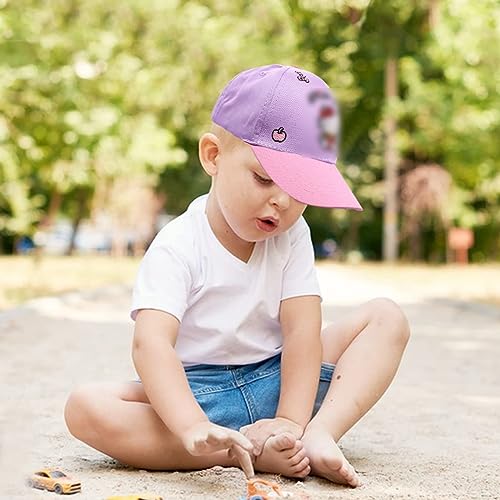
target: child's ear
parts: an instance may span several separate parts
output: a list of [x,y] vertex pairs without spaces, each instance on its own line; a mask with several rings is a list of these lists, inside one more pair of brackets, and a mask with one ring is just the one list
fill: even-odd
[[214,133],[204,133],[199,140],[199,157],[201,165],[209,176],[213,177],[217,172],[217,159],[221,152],[221,145],[220,140]]

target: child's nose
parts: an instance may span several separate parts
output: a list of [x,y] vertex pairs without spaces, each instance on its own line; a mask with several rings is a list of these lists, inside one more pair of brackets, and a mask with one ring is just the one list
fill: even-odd
[[290,196],[280,188],[276,185],[276,191],[271,198],[271,204],[275,206],[280,210],[284,210],[288,208],[290,205]]

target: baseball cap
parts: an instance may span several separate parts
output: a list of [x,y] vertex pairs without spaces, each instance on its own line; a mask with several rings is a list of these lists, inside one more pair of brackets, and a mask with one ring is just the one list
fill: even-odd
[[336,166],[340,123],[338,106],[328,85],[316,75],[303,69],[275,64],[248,69],[238,74],[226,85],[215,104],[212,114],[212,121],[250,145],[256,157],[270,178],[282,189],[295,199],[308,205],[363,210]]

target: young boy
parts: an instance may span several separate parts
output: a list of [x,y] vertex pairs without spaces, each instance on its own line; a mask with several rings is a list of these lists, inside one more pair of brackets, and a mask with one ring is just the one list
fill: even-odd
[[194,200],[186,212],[160,230],[144,257],[135,284],[131,317],[135,320],[133,360],[141,382],[88,386],[73,391],[64,412],[69,431],[82,441],[124,463],[140,468],[169,470],[209,468],[216,465],[241,466],[248,477],[256,470],[300,478],[311,474],[354,487],[360,484],[358,476],[337,445],[338,440],[376,403],[392,381],[409,337],[409,327],[401,310],[388,299],[375,299],[321,332],[320,293],[316,277],[309,229],[302,215],[306,205],[362,209],[335,166],[339,112],[328,86],[313,73],[288,66],[272,65],[246,70],[235,77],[224,89],[213,110],[211,132],[203,134],[199,142],[200,163],[213,181],[209,194]]

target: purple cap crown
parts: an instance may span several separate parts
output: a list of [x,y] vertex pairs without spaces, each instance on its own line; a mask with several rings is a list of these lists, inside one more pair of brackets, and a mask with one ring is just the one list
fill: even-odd
[[220,95],[212,113],[212,121],[219,125],[251,146],[257,158],[275,183],[299,201],[313,205],[362,209],[336,168],[340,121],[338,107],[328,86],[321,78],[310,72],[290,66],[268,65],[247,70],[238,74],[229,82]]
[[230,81],[221,94],[212,114],[213,121],[248,143],[286,152],[292,153],[330,163],[336,163],[336,144],[339,126],[338,109],[328,86],[322,79],[311,73],[288,66],[271,65],[246,70]]

